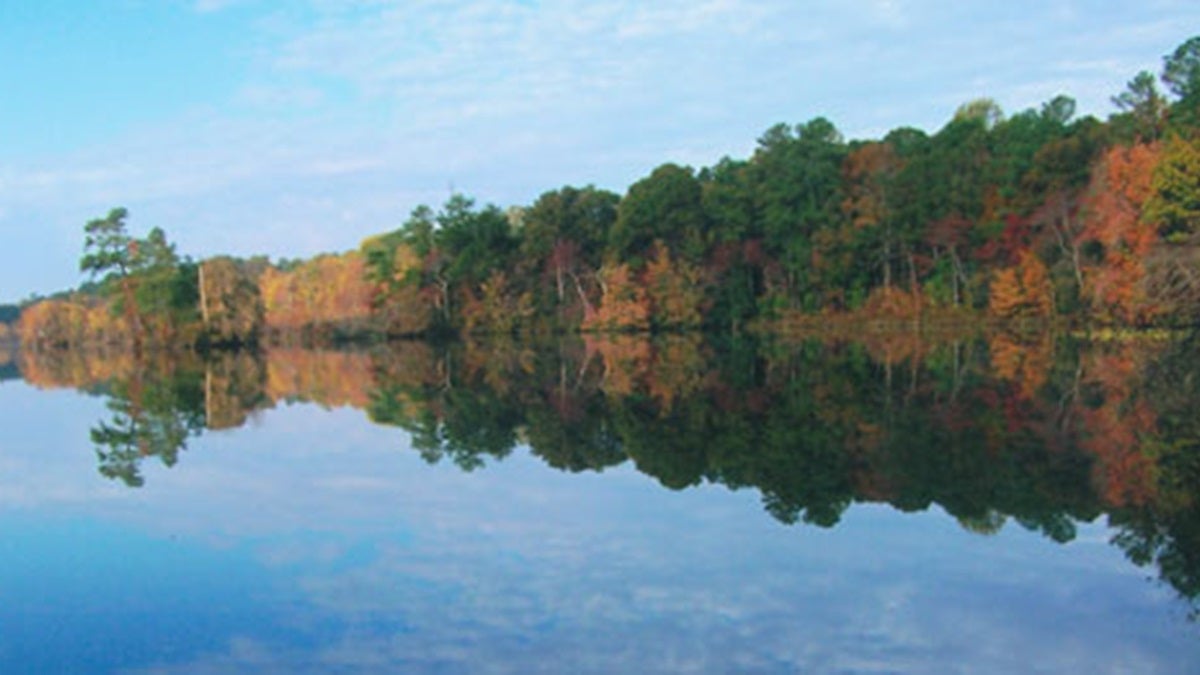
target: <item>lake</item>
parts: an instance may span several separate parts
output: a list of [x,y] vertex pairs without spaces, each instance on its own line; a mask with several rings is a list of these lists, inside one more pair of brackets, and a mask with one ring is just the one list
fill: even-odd
[[175,355],[16,353],[0,362],[0,672],[1096,672],[1200,672],[1200,340],[1183,336],[1117,341],[1000,334],[983,340],[868,334],[862,341],[626,336],[545,343],[401,343],[347,351],[273,348],[258,354]]

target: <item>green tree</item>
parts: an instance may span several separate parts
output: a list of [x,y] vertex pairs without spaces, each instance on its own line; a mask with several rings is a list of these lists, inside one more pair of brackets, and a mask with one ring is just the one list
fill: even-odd
[[85,226],[85,237],[84,254],[80,261],[80,270],[89,274],[92,279],[101,278],[101,287],[109,295],[120,294],[119,307],[127,322],[133,337],[135,350],[140,348],[142,331],[134,300],[135,285],[131,276],[134,243],[127,231],[126,220],[129,214],[126,209],[120,207],[110,210],[106,217],[91,220]]
[[1200,232],[1200,138],[1189,140],[1174,135],[1165,145],[1162,156],[1155,168],[1152,180],[1152,194],[1144,206],[1143,215],[1145,220],[1158,224],[1161,233],[1168,242],[1179,242],[1191,240]]
[[133,239],[128,235],[126,221],[129,212],[123,208],[119,207],[110,210],[106,217],[90,220],[85,226],[85,252],[80,262],[80,270],[95,276],[103,275],[105,279],[112,277],[123,277],[131,271],[134,252]]
[[[771,303],[782,302],[793,308],[815,309],[821,301],[820,284],[813,267],[814,241],[819,232],[836,228],[841,218],[842,191],[841,166],[847,150],[841,135],[829,120],[819,117],[795,127],[794,131],[785,125],[775,125],[759,139],[758,147],[752,160],[756,195],[755,208],[761,214],[766,254],[780,264],[780,277],[768,281]],[[828,281],[837,284],[837,270]]]
[[445,274],[452,284],[462,283],[476,285],[486,279],[493,270],[505,268],[512,259],[517,242],[511,230],[508,218],[498,207],[490,205],[480,210],[474,209],[474,200],[460,194],[453,194],[435,218],[438,228],[434,236],[437,246],[449,260]]
[[893,148],[900,167],[888,183],[888,191],[891,195],[893,232],[899,246],[899,250],[909,292],[916,292],[919,288],[918,252],[922,244],[925,228],[931,217],[931,200],[927,197],[931,188],[931,163],[930,158],[931,140],[926,133],[918,129],[905,127],[891,131],[882,141]]
[[701,259],[707,247],[705,222],[701,199],[701,186],[691,168],[668,163],[658,167],[649,176],[634,183],[620,203],[616,220],[610,232],[608,252],[614,259],[629,262],[636,269],[640,269],[652,244],[657,240],[663,241],[675,252],[693,260]]
[[923,202],[922,213],[924,217],[922,242],[931,258],[931,270],[926,286],[933,296],[958,305],[969,299],[967,291],[974,272],[972,249],[978,235],[976,227],[995,215],[987,209],[994,186],[990,178],[992,152],[990,146],[989,123],[995,116],[988,105],[982,105],[979,113],[958,115],[931,139],[927,153],[915,158],[909,166],[921,176],[916,197]]
[[1065,125],[1069,123],[1074,116],[1076,111],[1076,102],[1074,98],[1064,95],[1059,95],[1044,103],[1041,110],[1041,116],[1045,119],[1059,125]]
[[433,302],[439,324],[431,327],[441,329],[461,325],[456,295],[462,300],[469,298],[495,271],[509,269],[514,265],[518,242],[508,216],[496,206],[490,205],[480,210],[469,197],[457,193],[452,195],[437,213],[424,204],[415,208],[403,226],[394,232],[367,240],[362,245],[367,279],[378,286],[372,305],[392,318],[382,321],[389,331],[407,334],[424,331],[425,321],[408,321],[399,316],[407,308],[414,308],[423,314],[420,297],[423,292],[435,298]]
[[[991,153],[988,179],[995,187],[998,207],[1001,211],[1010,211],[1023,214],[1035,206],[1037,195],[1028,195],[1024,189],[1023,178],[1035,165],[1038,152],[1047,145],[1065,137],[1071,132],[1067,123],[1074,111],[1075,101],[1069,97],[1059,96],[1044,104],[1040,112],[1031,109],[1018,113],[996,125],[990,133],[989,142]],[[997,218],[1003,216],[1003,212],[991,214]]]
[[575,327],[594,310],[586,289],[594,283],[595,275],[600,266],[604,248],[616,218],[620,197],[615,193],[589,186],[578,188],[568,186],[542,194],[524,214],[520,237],[520,262],[517,268],[529,279],[544,279],[547,283],[535,283],[535,302],[542,311],[560,314],[560,327],[570,321]]
[[702,188],[702,203],[712,242],[706,272],[712,283],[709,287],[709,310],[706,323],[737,328],[754,316],[763,282],[763,243],[762,220],[756,206],[754,177],[751,163],[727,158],[721,159],[713,168],[702,170],[699,176]]
[[195,323],[198,318],[199,301],[198,266],[190,261],[181,261],[173,244],[168,241],[164,230],[156,227],[149,232],[146,238],[134,242],[132,260],[137,279],[134,296],[138,313],[143,323],[162,345],[179,336],[181,330]]
[[1167,89],[1177,97],[1177,101],[1171,106],[1170,119],[1172,126],[1180,130],[1188,129],[1194,132],[1200,125],[1200,36],[1195,36],[1178,46],[1171,55],[1164,57],[1164,66],[1161,79]]
[[974,120],[983,124],[986,129],[991,129],[1004,120],[1003,110],[992,98],[979,98],[963,104],[957,109],[953,117],[954,121]]
[[1161,136],[1165,114],[1167,109],[1167,102],[1157,88],[1153,74],[1147,71],[1140,71],[1127,85],[1126,90],[1111,99],[1114,105],[1125,114],[1112,120],[1117,129],[1129,129],[1125,135],[1145,141],[1156,140]]
[[110,420],[98,422],[91,430],[90,436],[95,448],[100,474],[111,479],[120,479],[127,487],[140,487],[145,483],[141,473],[141,464],[147,457],[156,457],[167,467],[174,466],[189,437],[200,435],[204,427],[204,393],[197,373],[172,370],[171,364],[139,363],[131,377],[115,384],[107,406],[112,413]]
[[196,265],[182,263],[162,229],[154,227],[144,239],[135,239],[128,234],[126,223],[128,212],[123,208],[114,208],[106,217],[89,221],[85,227],[85,248],[80,263],[81,271],[89,273],[92,278],[101,277],[100,290],[114,299],[114,309],[124,316],[129,326],[135,350],[139,349],[147,336],[147,328],[153,328],[152,335],[162,341],[173,338],[178,328],[196,319],[199,299]]

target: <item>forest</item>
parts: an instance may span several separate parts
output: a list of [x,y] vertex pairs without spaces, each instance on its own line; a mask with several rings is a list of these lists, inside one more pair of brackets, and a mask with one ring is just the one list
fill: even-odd
[[86,224],[80,268],[91,280],[76,289],[26,303],[2,328],[33,349],[91,346],[126,349],[325,343],[421,336],[776,330],[859,320],[917,323],[945,319],[995,322],[1002,325],[1195,326],[1200,313],[1200,35],[1165,55],[1161,73],[1139,72],[1112,99],[1116,111],[1105,120],[1076,115],[1074,100],[1064,95],[1008,116],[989,98],[967,102],[935,133],[900,127],[880,139],[848,141],[825,117],[767,128],[748,159],[725,158],[700,169],[666,162],[619,194],[590,185],[550,189],[528,205],[503,208],[454,193],[441,207],[418,206],[398,228],[367,239],[355,250],[295,261],[221,256],[198,260],[179,254],[161,227],[135,237],[122,207]]

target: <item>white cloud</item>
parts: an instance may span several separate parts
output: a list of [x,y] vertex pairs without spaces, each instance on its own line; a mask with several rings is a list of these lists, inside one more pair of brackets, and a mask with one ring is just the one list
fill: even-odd
[[193,7],[196,12],[205,13],[217,12],[245,1],[246,0],[195,0]]
[[[131,125],[126,133],[72,153],[0,165],[0,230],[16,230],[30,214],[50,232],[76,231],[85,215],[121,203],[157,219],[191,254],[206,255],[219,245],[250,254],[254,245],[273,255],[310,255],[318,245],[346,249],[367,234],[391,227],[419,201],[441,201],[449,184],[501,204],[525,202],[558,185],[593,183],[619,191],[663,161],[711,164],[724,155],[747,156],[762,129],[828,115],[849,136],[878,135],[903,124],[937,130],[963,100],[990,95],[1011,113],[1063,92],[1079,99],[1079,112],[1106,115],[1110,98],[1141,68],[1157,70],[1161,58],[1200,18],[1200,9],[1184,4],[1090,7],[1028,3],[986,5],[907,0],[864,0],[858,3],[751,2],[747,0],[670,1],[651,4],[620,0],[586,3],[552,0],[536,3],[453,2],[371,3],[326,0],[283,9],[249,3],[240,51],[250,55],[244,81],[228,95],[180,116]],[[2,288],[20,288],[23,260],[0,266]],[[214,12],[238,0],[200,0],[194,8]],[[73,282],[73,270],[62,271],[63,285]]]
[[243,87],[238,93],[238,100],[250,106],[270,109],[304,107],[302,108],[313,108],[325,100],[324,92],[317,87],[309,86],[284,86],[268,84],[254,84]]
[[876,0],[868,4],[869,15],[877,21],[893,28],[907,28],[910,24],[909,15],[901,0]]

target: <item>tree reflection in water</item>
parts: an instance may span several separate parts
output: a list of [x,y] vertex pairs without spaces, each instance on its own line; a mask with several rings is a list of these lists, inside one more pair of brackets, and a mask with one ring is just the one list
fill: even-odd
[[1011,521],[1062,543],[1074,538],[1077,524],[1106,515],[1117,531],[1114,541],[1136,565],[1150,565],[1195,608],[1200,593],[1200,340],[1193,338],[1098,343],[1004,334],[984,340],[932,342],[911,334],[868,336],[863,342],[712,339],[680,335],[570,339],[545,345],[506,341],[441,345],[404,341],[361,351],[275,350],[175,357],[23,352],[19,360],[23,377],[38,386],[71,386],[105,394],[112,416],[91,429],[101,473],[133,487],[143,485],[140,464],[151,456],[172,467],[189,439],[203,430],[240,427],[255,410],[295,401],[362,409],[374,423],[399,427],[411,434],[411,445],[429,463],[448,461],[469,472],[499,461],[523,444],[550,467],[566,471],[599,471],[631,460],[637,470],[676,490],[705,483],[758,490],[768,513],[780,522],[834,526],[851,503],[882,502],[906,512],[939,506],[973,533],[992,534]]
[[185,370],[189,365],[170,360],[149,368],[135,368],[127,379],[115,380],[109,384],[107,408],[112,412],[110,419],[99,421],[91,430],[90,435],[97,456],[100,473],[106,477],[120,480],[129,487],[139,487],[145,483],[139,467],[145,458],[156,457],[167,467],[174,466],[189,437],[199,434],[204,429],[203,398],[198,370]]

